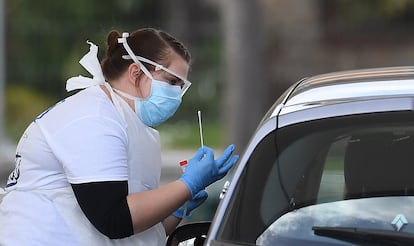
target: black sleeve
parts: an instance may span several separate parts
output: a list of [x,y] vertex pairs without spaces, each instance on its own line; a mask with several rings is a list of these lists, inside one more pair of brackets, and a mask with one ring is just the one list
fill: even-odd
[[132,220],[126,198],[128,194],[128,185],[127,181],[107,181],[105,182],[97,182],[78,184],[72,184],[72,188],[79,204],[82,210],[91,223],[103,234],[112,239],[124,238],[130,236],[134,233],[133,230]]

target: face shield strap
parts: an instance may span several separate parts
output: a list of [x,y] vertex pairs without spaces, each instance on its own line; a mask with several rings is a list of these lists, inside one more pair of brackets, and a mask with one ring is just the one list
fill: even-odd
[[[163,70],[164,71],[175,76],[176,77],[180,79],[184,82],[183,90],[185,89],[186,91],[191,84],[191,82],[179,75],[173,71],[167,68],[162,65],[152,61],[146,58],[139,56],[135,56],[137,60],[153,65],[155,67],[155,71]],[[123,55],[122,58],[125,59],[134,59],[129,55]]]
[[122,38],[118,38],[118,43],[122,43],[123,45],[123,46],[129,55],[130,56],[131,56],[133,61],[137,64],[140,65],[141,70],[151,79],[153,79],[153,78],[151,74],[145,66],[138,60],[133,52],[129,46],[127,42],[127,37],[129,37],[129,33],[124,32],[122,35]]
[[140,65],[141,69],[149,78],[153,79],[152,75],[151,74],[148,70],[142,63],[143,62],[150,64],[154,66],[156,71],[162,70],[170,74],[171,74],[180,79],[184,82],[181,92],[182,97],[191,85],[191,82],[179,75],[173,71],[167,68],[162,65],[155,62],[146,58],[140,56],[136,56],[131,49],[128,44],[126,38],[130,36],[129,35],[128,33],[122,33],[122,38],[118,38],[118,43],[122,43],[124,47],[128,54],[129,55],[123,55],[122,58],[125,59],[131,59],[136,63]]

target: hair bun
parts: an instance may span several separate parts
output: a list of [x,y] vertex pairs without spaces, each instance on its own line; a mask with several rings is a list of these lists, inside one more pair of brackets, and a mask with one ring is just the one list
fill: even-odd
[[112,56],[112,55],[119,46],[118,39],[119,38],[121,38],[121,34],[116,30],[111,30],[113,31],[110,31],[107,37],[107,46],[108,44],[107,54],[108,56]]

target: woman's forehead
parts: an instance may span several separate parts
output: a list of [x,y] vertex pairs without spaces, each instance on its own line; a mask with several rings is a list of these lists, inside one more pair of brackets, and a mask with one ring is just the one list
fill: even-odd
[[167,68],[172,71],[181,76],[182,77],[187,78],[189,69],[189,64],[184,59],[177,55],[172,55],[170,58],[170,63],[168,67]]

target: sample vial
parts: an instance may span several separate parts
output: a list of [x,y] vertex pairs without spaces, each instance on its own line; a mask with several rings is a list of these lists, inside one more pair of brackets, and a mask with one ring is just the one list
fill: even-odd
[[187,160],[183,160],[179,162],[179,164],[181,168],[183,173],[185,172],[186,164],[187,166],[188,162]]
[[[188,164],[188,160],[183,160],[179,162],[179,164],[183,173],[185,172],[186,165]],[[184,207],[183,218],[188,217],[190,217],[187,214],[187,207],[188,203],[187,201],[184,205]]]

